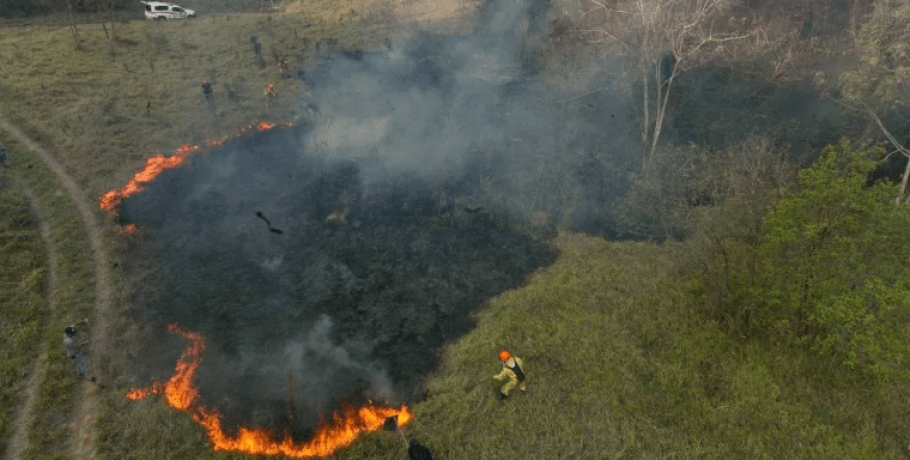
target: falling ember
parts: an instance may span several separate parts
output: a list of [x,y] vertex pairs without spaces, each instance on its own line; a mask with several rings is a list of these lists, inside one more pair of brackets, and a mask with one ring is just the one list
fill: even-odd
[[[116,217],[117,209],[123,199],[142,191],[142,186],[153,181],[164,171],[178,167],[193,153],[202,153],[223,145],[230,140],[245,136],[255,129],[260,132],[266,131],[278,127],[284,128],[294,126],[293,122],[274,123],[270,122],[253,122],[237,128],[232,138],[227,136],[220,138],[207,140],[198,145],[183,145],[179,147],[169,156],[162,154],[157,154],[147,159],[145,167],[131,178],[126,185],[118,190],[110,190],[99,199],[99,207]],[[130,233],[134,230],[124,230],[123,232]]]
[[352,443],[361,433],[381,430],[387,417],[397,416],[399,426],[409,423],[413,416],[404,404],[398,408],[369,404],[363,407],[345,409],[342,414],[335,414],[332,420],[320,423],[313,438],[307,443],[295,443],[287,433],[280,441],[275,441],[271,433],[263,429],[240,427],[236,436],[232,437],[226,434],[222,427],[222,416],[214,409],[208,409],[198,404],[198,392],[193,383],[195,373],[201,361],[201,355],[205,350],[205,343],[200,335],[182,330],[175,324],[170,324],[167,329],[191,341],[191,346],[182,353],[176,365],[175,373],[166,383],[154,382],[148,387],[131,389],[126,396],[133,401],[155,394],[164,394],[168,405],[190,414],[194,421],[204,428],[216,451],[230,451],[260,455],[282,455],[295,458],[328,456],[338,449]]

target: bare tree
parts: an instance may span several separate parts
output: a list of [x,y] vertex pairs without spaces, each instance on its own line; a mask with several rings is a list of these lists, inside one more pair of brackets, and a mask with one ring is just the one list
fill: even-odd
[[910,181],[910,148],[894,136],[882,120],[884,115],[895,114],[910,122],[900,111],[906,112],[910,104],[910,56],[907,44],[910,40],[910,29],[906,25],[910,19],[910,12],[905,1],[896,2],[879,0],[875,3],[874,10],[866,23],[861,26],[856,41],[859,63],[854,68],[840,76],[837,89],[831,89],[833,82],[826,81],[824,73],[819,72],[816,83],[825,90],[827,95],[840,104],[865,114],[883,134],[894,149],[893,153],[898,153],[908,160],[902,176],[899,194],[895,201],[910,204],[908,185]]
[[696,66],[703,65],[722,54],[734,42],[757,36],[758,28],[731,27],[732,10],[735,4],[730,0],[619,0],[609,6],[599,0],[590,0],[606,14],[609,30],[605,27],[595,31],[620,45],[624,53],[632,59],[637,76],[641,82],[642,89],[641,112],[641,133],[643,152],[643,168],[647,168],[659,142],[667,117],[668,104],[674,83],[681,73]]
[[38,0],[42,6],[46,7],[59,14],[64,14],[67,19],[68,24],[71,31],[74,42],[74,47],[77,49],[81,49],[81,40],[75,20],[73,4],[73,0]]
[[[119,0],[94,0],[93,4],[95,11],[99,13],[101,17],[101,23],[106,36],[113,45],[116,38],[115,24],[113,18],[113,10]],[[105,22],[110,23],[110,30],[109,32]]]

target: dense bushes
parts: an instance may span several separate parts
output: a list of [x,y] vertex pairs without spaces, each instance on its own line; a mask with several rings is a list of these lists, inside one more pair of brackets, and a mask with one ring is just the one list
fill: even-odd
[[905,373],[909,349],[906,332],[910,329],[910,244],[900,235],[910,227],[910,207],[893,203],[899,189],[893,183],[872,182],[871,177],[883,153],[872,149],[854,150],[848,141],[827,148],[817,163],[798,172],[798,187],[792,180],[793,166],[784,161],[784,155],[767,140],[754,139],[727,150],[715,153],[699,147],[665,149],[637,179],[620,208],[619,219],[631,235],[688,240],[691,248],[682,267],[693,280],[692,289],[703,298],[706,314],[725,325],[732,334],[801,345],[822,363],[841,365],[879,381]]
[[910,351],[906,337],[910,308],[910,270],[907,266],[910,255],[905,233],[910,224],[910,207],[893,204],[898,190],[894,184],[880,183],[869,184],[867,179],[878,163],[869,157],[881,155],[879,151],[854,151],[846,140],[835,146],[829,146],[819,162],[799,173],[799,190],[782,194],[775,210],[766,217],[759,246],[761,276],[755,284],[747,287],[754,303],[758,305],[755,326],[768,333],[792,337],[823,357],[881,378],[906,369],[903,364]]

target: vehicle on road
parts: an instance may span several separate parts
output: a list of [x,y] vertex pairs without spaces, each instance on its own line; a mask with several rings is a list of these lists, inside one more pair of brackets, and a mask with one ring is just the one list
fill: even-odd
[[145,17],[150,20],[184,19],[189,18],[194,18],[197,13],[193,10],[187,9],[174,4],[164,2],[152,1],[141,1],[145,6]]

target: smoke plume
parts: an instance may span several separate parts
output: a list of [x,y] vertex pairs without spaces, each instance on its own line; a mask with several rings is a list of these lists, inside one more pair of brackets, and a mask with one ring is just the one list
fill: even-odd
[[[635,128],[626,102],[603,91],[582,98],[556,94],[538,78],[538,44],[544,39],[549,21],[544,1],[497,0],[481,10],[474,35],[438,36],[427,33],[387,51],[337,54],[299,77],[310,89],[301,102],[297,127],[273,130],[238,139],[166,173],[121,205],[121,220],[139,224],[152,246],[161,275],[159,292],[142,300],[149,317],[161,326],[172,321],[204,336],[210,351],[198,372],[203,404],[221,409],[229,422],[293,430],[297,437],[305,436],[321,414],[370,399],[395,403],[419,401],[422,378],[434,368],[441,347],[472,328],[471,315],[486,298],[519,285],[530,272],[550,262],[554,255],[542,238],[558,226],[604,229],[603,210],[614,193],[624,189],[635,143],[629,139]],[[156,365],[147,372],[163,379],[170,370]]]

